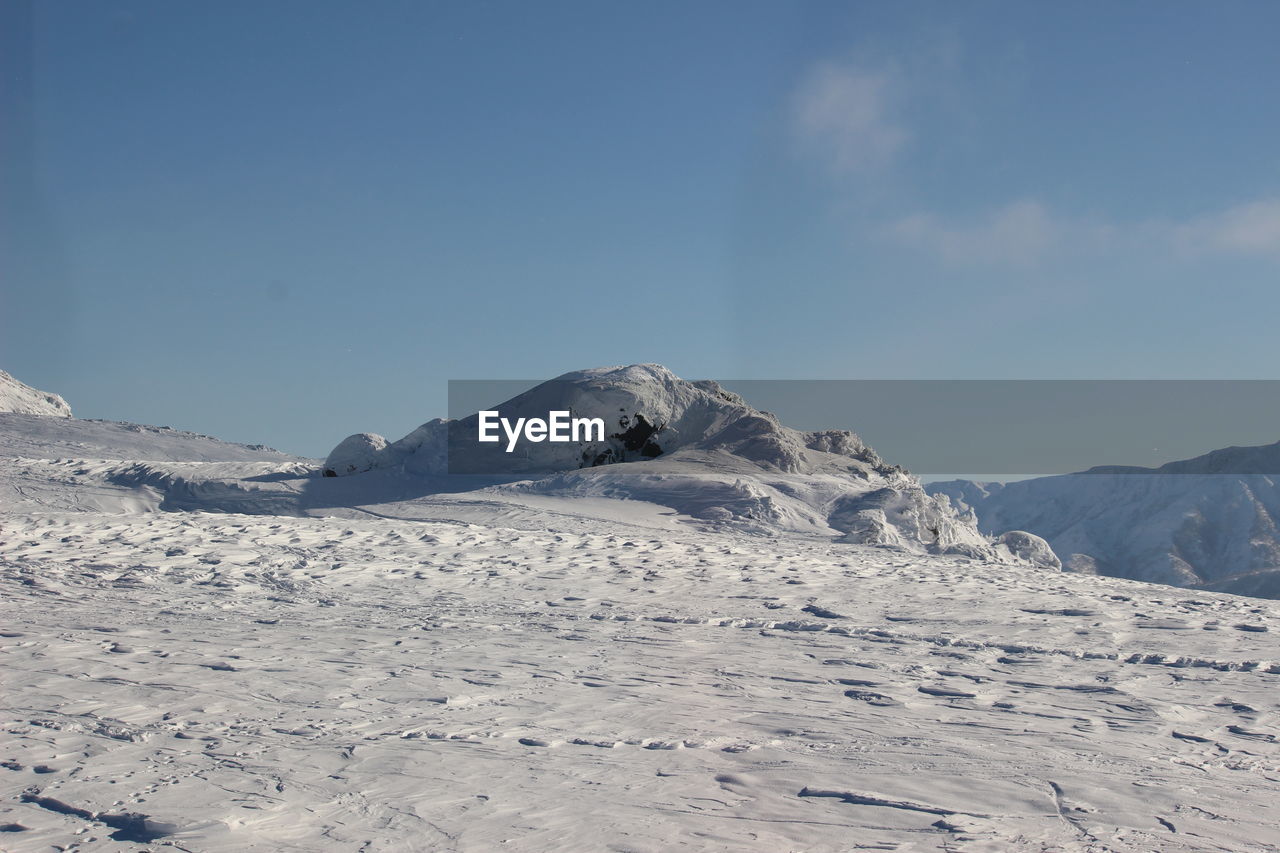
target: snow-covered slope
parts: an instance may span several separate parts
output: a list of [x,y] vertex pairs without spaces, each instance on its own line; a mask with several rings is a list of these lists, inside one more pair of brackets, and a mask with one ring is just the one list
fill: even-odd
[[1280,474],[1279,443],[1258,447],[1228,448],[1156,468],[1100,467],[1087,472],[1000,484],[954,481],[930,484],[928,490],[976,511],[981,529],[994,530],[1016,527],[1041,535],[1072,570],[1266,597],[1280,597]]
[[[126,512],[149,511],[163,507],[176,508],[162,489],[136,475],[139,469],[167,465],[170,475],[182,471],[193,481],[224,483],[224,503],[229,507],[235,494],[244,495],[258,476],[280,476],[283,471],[302,477],[313,467],[313,463],[260,445],[231,444],[208,436],[166,428],[136,424],[0,412],[0,510],[61,509]],[[263,507],[281,506],[280,501],[263,500]]]
[[528,444],[519,455],[506,453],[502,444],[482,444],[470,439],[477,433],[477,415],[455,421],[433,420],[389,445],[380,435],[360,434],[345,439],[327,458],[324,471],[331,476],[364,475],[369,471],[394,470],[411,476],[438,477],[457,472],[501,477],[510,482],[488,487],[494,493],[639,500],[670,507],[684,516],[757,530],[801,532],[842,537],[844,541],[1001,559],[1022,559],[1057,568],[1058,562],[1048,547],[1023,533],[1003,540],[979,534],[972,519],[955,512],[947,500],[928,496],[914,476],[884,461],[850,431],[802,432],[782,426],[773,415],[755,410],[740,397],[711,382],[687,382],[660,365],[645,364],[571,372],[537,386],[496,407],[504,418],[547,417],[550,411],[570,411],[577,417],[601,417],[607,426],[605,440]]
[[602,521],[573,533],[547,514],[541,528],[511,529],[495,506],[471,523],[164,513],[130,516],[87,513],[5,516],[0,524],[0,827],[0,847],[12,853],[61,849],[97,853],[184,850],[206,853],[321,853],[351,851],[722,851],[834,853],[853,849],[985,853],[1278,853],[1280,605],[1228,596],[800,538],[650,529]]
[[21,382],[5,371],[0,370],[0,412],[68,418],[72,416],[71,409],[64,399],[57,394],[41,391]]
[[163,427],[100,420],[58,419],[28,415],[0,413],[0,456],[40,459],[77,458],[82,459],[211,462],[295,460],[299,458],[259,444],[249,445],[227,442],[210,436]]
[[250,511],[288,509],[288,501],[256,494],[252,486],[257,477],[305,476],[313,463],[260,445],[237,444],[190,432],[131,423],[75,419],[63,398],[32,389],[0,370],[0,511],[59,510],[143,512],[166,508],[186,508],[138,473],[139,468],[153,474],[151,465],[173,465],[164,474],[171,480],[182,470],[192,481],[219,484],[215,489],[224,508],[248,504]]

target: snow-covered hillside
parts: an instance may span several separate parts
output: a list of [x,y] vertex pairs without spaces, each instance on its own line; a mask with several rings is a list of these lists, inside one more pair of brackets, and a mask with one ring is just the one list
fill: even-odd
[[1258,447],[1229,448],[1155,468],[1104,466],[1084,473],[1040,478],[1003,484],[957,481],[929,484],[928,489],[976,512],[981,528],[989,531],[1016,527],[1042,535],[1071,570],[1185,586],[1195,586],[1247,595],[1280,598],[1280,447],[1279,443]]
[[605,520],[666,512],[687,528],[716,529],[727,526],[763,535],[800,534],[927,553],[944,553],[1058,569],[1059,563],[1044,541],[1020,531],[980,534],[971,517],[955,512],[947,499],[930,497],[910,474],[884,461],[851,432],[804,433],[789,428],[711,382],[686,382],[656,364],[574,372],[542,384],[497,407],[506,416],[545,416],[553,409],[606,418],[610,432],[602,442],[534,445],[522,454],[505,454],[499,446],[457,440],[450,454],[450,434],[472,436],[476,418],[430,421],[395,443],[367,433],[344,439],[321,467],[257,446],[234,445],[165,428],[0,414],[0,496],[15,508],[82,509],[134,512],[160,509],[323,516],[457,517],[465,505],[501,504],[517,515],[564,503],[573,516],[592,506]]
[[686,382],[658,364],[574,371],[537,386],[495,408],[506,418],[543,417],[555,410],[605,419],[605,440],[531,444],[514,456],[499,444],[477,443],[477,415],[456,421],[432,420],[392,444],[377,435],[359,434],[344,440],[326,459],[325,472],[340,477],[390,470],[428,479],[463,472],[500,478],[505,482],[487,487],[496,494],[638,500],[666,506],[686,517],[762,531],[784,531],[839,536],[845,541],[999,559],[1022,559],[1057,568],[1056,558],[1040,541],[1022,534],[992,539],[978,533],[971,518],[957,514],[947,502],[927,495],[913,476],[882,459],[850,431],[802,432],[782,426],[773,415],[755,410],[740,397],[711,382]]
[[201,479],[213,479],[228,483],[228,491],[246,490],[257,476],[306,475],[313,466],[311,462],[258,445],[234,444],[196,433],[139,424],[0,412],[0,510],[73,509],[119,512],[151,511],[162,507],[166,501],[165,493],[129,474],[143,465],[172,465]]
[[57,394],[41,391],[21,382],[5,371],[0,370],[0,412],[68,418],[72,416],[71,409],[64,399]]
[[265,446],[230,443],[210,436],[169,428],[121,422],[67,418],[56,420],[46,417],[0,413],[0,455],[30,459],[80,458],[85,459],[205,462],[262,461],[279,461],[300,459]]

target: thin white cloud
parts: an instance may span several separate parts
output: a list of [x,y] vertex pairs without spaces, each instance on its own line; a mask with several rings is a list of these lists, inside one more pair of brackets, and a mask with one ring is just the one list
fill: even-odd
[[1216,213],[1200,217],[1184,224],[1172,226],[1171,235],[1177,248],[1197,253],[1209,252],[1254,255],[1280,255],[1280,199],[1264,199],[1254,202],[1238,205]]
[[981,264],[1010,265],[1027,265],[1037,261],[1062,240],[1066,226],[1055,219],[1041,203],[1031,200],[1022,200],[1004,206],[975,221],[963,223],[947,222],[930,213],[918,213],[897,220],[883,230],[884,236],[903,247],[936,256],[948,263],[960,265]]
[[893,221],[879,230],[878,237],[909,250],[923,253],[952,266],[1026,266],[1041,263],[1056,254],[1124,250],[1161,254],[1260,256],[1280,257],[1280,199],[1264,199],[1205,214],[1183,222],[1153,221],[1123,224],[1063,216],[1039,201],[1027,199],[1009,203],[967,220],[948,219],[929,212],[918,212]]
[[795,130],[807,149],[817,152],[825,161],[825,165],[840,174],[870,173],[887,165],[908,140],[910,134],[892,118],[890,99],[895,84],[893,76],[887,72],[862,70],[833,63],[824,63],[815,68],[802,82],[793,99]]
[[[1185,219],[1114,222],[1099,217],[1066,215],[1033,197],[997,203],[974,215],[957,217],[924,210],[889,219],[865,198],[858,203],[860,226],[879,220],[868,232],[875,238],[936,259],[950,266],[1029,266],[1085,253],[1137,252],[1151,255],[1250,256],[1280,259],[1280,197],[1271,196]],[[864,177],[908,164],[896,162],[915,137],[905,121],[908,98],[918,108],[922,99],[932,107],[927,93],[943,85],[937,70],[955,67],[955,58],[929,67],[926,75],[918,58],[905,69],[893,63],[849,63],[830,61],[812,67],[792,96],[792,128],[805,151],[830,172],[841,177]],[[893,178],[905,177],[900,170],[894,170]]]

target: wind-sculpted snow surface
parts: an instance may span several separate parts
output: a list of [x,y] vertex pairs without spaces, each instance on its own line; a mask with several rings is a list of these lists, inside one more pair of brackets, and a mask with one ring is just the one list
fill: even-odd
[[1048,546],[1011,548],[978,532],[972,518],[955,513],[948,500],[927,495],[913,476],[886,462],[850,431],[801,432],[781,425],[773,415],[753,409],[743,399],[712,382],[689,382],[656,364],[575,371],[535,387],[496,408],[507,418],[545,417],[554,410],[606,421],[606,439],[529,445],[513,455],[501,443],[485,444],[476,441],[478,417],[428,422],[401,440],[388,444],[379,436],[363,434],[345,439],[326,460],[325,474],[339,477],[380,470],[424,478],[464,475],[497,477],[483,485],[496,494],[625,499],[660,504],[690,518],[764,532],[787,531],[841,537],[843,541],[1015,561],[1055,568],[1059,565]]
[[71,408],[60,395],[38,390],[21,382],[6,372],[0,369],[0,413],[11,413],[68,418],[72,416]]
[[1014,527],[1043,536],[1071,570],[1280,599],[1280,447],[1280,443],[1259,447],[1229,448],[1155,469],[1113,466],[1081,473],[1000,484],[982,484],[962,480],[930,484],[928,489],[976,511],[981,529],[992,533]]
[[1133,853],[1195,851],[1280,851],[1275,804],[1280,795],[1280,604],[1115,580],[810,539],[641,526],[560,511],[528,512],[511,528],[507,505],[470,503],[473,522],[159,513],[129,516],[89,512],[10,514],[0,519],[0,731],[0,847],[8,851],[546,851],[1044,851]]

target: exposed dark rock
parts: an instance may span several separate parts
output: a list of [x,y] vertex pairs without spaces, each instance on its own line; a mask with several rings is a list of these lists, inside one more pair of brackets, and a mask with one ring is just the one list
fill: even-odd
[[636,414],[633,422],[625,416],[618,419],[623,431],[610,436],[621,441],[625,450],[632,452],[640,451],[644,455],[651,458],[661,454],[661,448],[651,438],[665,429],[665,425],[657,426],[650,424],[643,414]]

